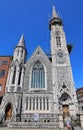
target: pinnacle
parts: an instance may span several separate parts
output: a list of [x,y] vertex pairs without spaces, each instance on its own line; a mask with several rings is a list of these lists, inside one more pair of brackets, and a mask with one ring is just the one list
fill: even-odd
[[55,9],[55,6],[53,4],[52,16],[53,18],[57,18],[58,16]]
[[25,44],[24,35],[22,34],[17,46],[21,46],[25,48]]

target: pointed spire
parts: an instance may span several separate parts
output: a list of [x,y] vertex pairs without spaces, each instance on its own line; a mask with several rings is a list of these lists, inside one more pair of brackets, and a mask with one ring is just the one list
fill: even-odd
[[19,41],[17,46],[21,46],[25,48],[25,43],[24,36],[23,33]]
[[53,4],[52,16],[53,18],[57,18],[58,16],[55,9],[55,6]]
[[58,15],[55,9],[55,6],[53,4],[52,17],[50,21],[49,28],[51,31],[51,26],[54,25],[59,24],[57,25],[62,26],[63,25],[62,20]]

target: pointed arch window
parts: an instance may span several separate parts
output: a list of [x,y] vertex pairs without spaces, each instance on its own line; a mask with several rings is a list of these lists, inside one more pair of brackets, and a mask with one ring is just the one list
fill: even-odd
[[49,110],[49,100],[47,96],[47,110]]
[[21,51],[21,58],[23,55],[23,48]]
[[61,46],[61,38],[59,34],[57,34],[56,39],[57,46]]
[[26,104],[26,110],[28,110],[28,103],[29,105],[28,101],[29,99],[27,97]]
[[16,83],[15,82],[16,72],[16,68],[15,66],[13,75],[12,84]]
[[17,57],[19,54],[19,50],[17,48]]
[[19,77],[18,81],[18,85],[20,85],[21,80],[22,68],[20,68]]
[[32,71],[31,84],[31,88],[45,88],[45,73],[43,65],[39,62],[41,61],[37,61],[34,65]]

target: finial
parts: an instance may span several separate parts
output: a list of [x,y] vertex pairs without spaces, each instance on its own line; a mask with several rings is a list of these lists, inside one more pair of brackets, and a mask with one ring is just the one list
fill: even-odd
[[56,17],[54,18],[58,17],[57,12],[56,14],[55,6],[53,4],[52,16],[52,17]]

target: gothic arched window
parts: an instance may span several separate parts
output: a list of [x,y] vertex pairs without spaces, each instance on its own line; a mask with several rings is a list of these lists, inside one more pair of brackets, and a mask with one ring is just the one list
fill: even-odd
[[56,31],[56,42],[57,46],[61,46],[61,41],[60,32],[58,31]]
[[57,34],[56,39],[57,46],[61,46],[61,36],[60,38],[59,34]]
[[31,82],[31,88],[39,88],[37,89],[41,88],[45,88],[45,73],[43,65],[38,61],[34,64],[34,65],[32,69],[32,73]]
[[19,50],[17,50],[17,57],[19,54]]
[[20,85],[21,79],[22,68],[20,68],[19,72],[20,70],[19,74],[18,85]]
[[16,83],[15,82],[16,72],[16,66],[14,69],[13,75],[12,84]]

